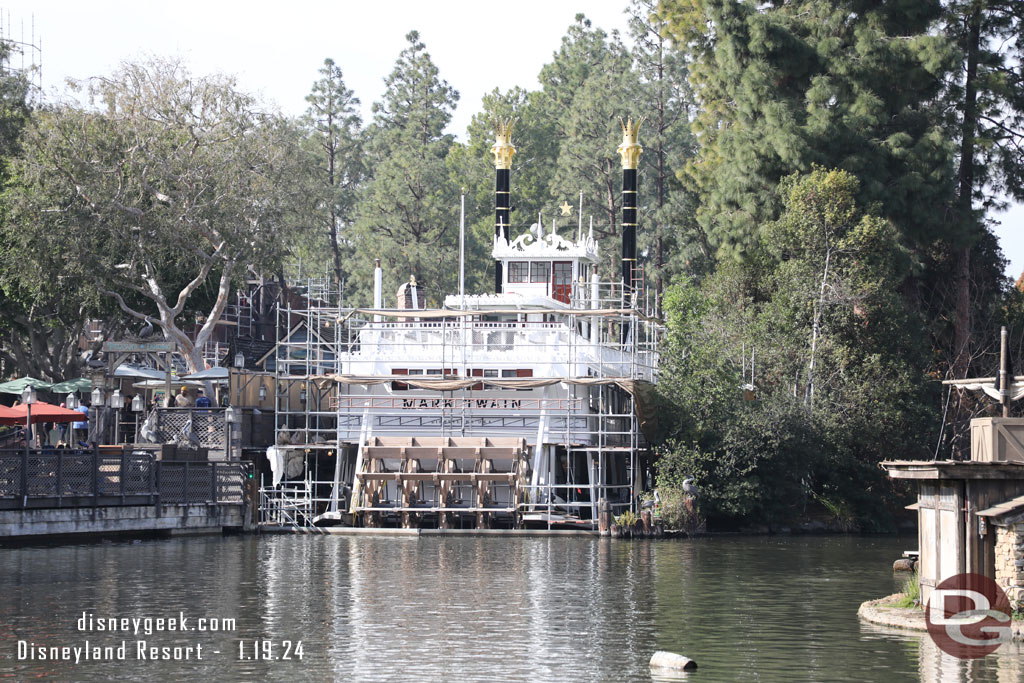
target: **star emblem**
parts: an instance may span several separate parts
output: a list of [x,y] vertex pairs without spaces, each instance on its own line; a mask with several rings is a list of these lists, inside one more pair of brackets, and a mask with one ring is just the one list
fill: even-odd
[[560,207],[562,216],[570,216],[572,212],[572,208],[567,201],[563,201],[563,203]]

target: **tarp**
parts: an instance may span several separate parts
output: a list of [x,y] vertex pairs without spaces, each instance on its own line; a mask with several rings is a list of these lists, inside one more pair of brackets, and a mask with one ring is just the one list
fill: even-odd
[[[1000,392],[996,386],[998,381],[995,377],[987,377],[985,378],[973,378],[958,380],[949,380],[943,381],[943,385],[949,385],[968,390],[975,391],[982,390],[985,394],[998,401],[1001,399]],[[1024,376],[1018,376],[1008,383],[1008,397],[1010,401],[1015,401],[1024,397]]]
[[[31,405],[31,424],[54,422],[76,422],[83,420],[83,414],[77,411],[67,409],[44,402],[37,402]],[[0,417],[0,422],[7,424],[25,424],[29,411],[29,405],[21,404],[10,409],[11,417]]]
[[229,372],[228,368],[222,367],[214,367],[183,376],[183,379],[190,380],[216,381],[218,380],[227,381],[229,376]]
[[47,382],[29,377],[25,377],[2,383],[0,383],[0,393],[21,394],[25,387],[30,385],[38,390],[47,390],[51,388],[52,384]]
[[91,380],[86,377],[81,377],[75,379],[69,380],[55,384],[50,387],[51,392],[57,394],[63,394],[77,392],[86,392],[90,391],[92,387]]
[[548,314],[611,317],[633,316],[641,320],[662,323],[661,319],[648,316],[635,309],[586,309],[558,308],[548,309],[526,308],[480,309],[384,309],[359,308],[351,310],[337,320],[343,322],[355,314],[376,315],[383,317],[419,319],[429,319],[452,318],[488,315]]
[[508,378],[489,378],[475,377],[464,379],[431,378],[405,375],[379,376],[323,375],[309,378],[319,386],[331,382],[352,385],[379,385],[398,381],[415,388],[442,391],[452,391],[466,389],[478,384],[508,389],[524,389],[537,388],[558,384],[593,386],[615,384],[633,396],[640,427],[649,442],[656,443],[661,440],[660,428],[657,420],[656,393],[654,385],[646,381],[623,377],[587,378],[544,378],[540,377]]

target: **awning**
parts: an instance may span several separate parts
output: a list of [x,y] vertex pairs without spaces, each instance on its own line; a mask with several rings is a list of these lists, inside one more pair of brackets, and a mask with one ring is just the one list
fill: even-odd
[[55,394],[62,394],[78,392],[86,392],[90,391],[92,387],[91,380],[86,377],[82,377],[69,380],[52,385],[50,391]]
[[48,390],[52,387],[51,383],[29,377],[25,377],[2,383],[0,383],[0,393],[21,394],[27,386],[31,386],[37,390]]
[[166,372],[150,368],[128,365],[121,365],[114,369],[113,376],[119,378],[164,379]]

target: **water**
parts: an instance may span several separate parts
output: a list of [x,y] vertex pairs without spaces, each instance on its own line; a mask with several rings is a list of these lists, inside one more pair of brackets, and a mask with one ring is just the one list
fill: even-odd
[[[891,564],[915,539],[844,537],[729,537],[684,541],[615,541],[585,537],[407,537],[275,536],[177,539],[53,547],[29,547],[0,550],[0,677],[90,680],[249,680],[265,678],[301,680],[652,681],[648,663],[653,650],[664,649],[686,654],[699,662],[693,681],[1024,681],[1024,658],[1019,644],[1005,645],[993,656],[968,664],[940,655],[927,637],[861,624],[855,614],[860,602],[895,592],[901,582],[891,574]],[[116,634],[78,631],[76,623],[84,611],[99,617],[170,617],[183,611],[191,627],[201,618],[236,619],[234,630],[212,633]],[[16,661],[18,639],[42,645],[127,644],[127,662]],[[160,647],[203,645],[202,661],[136,661],[136,640]],[[253,641],[269,640],[272,655],[281,657],[291,640],[291,660],[252,660]],[[302,660],[296,659],[295,642],[302,641]]]

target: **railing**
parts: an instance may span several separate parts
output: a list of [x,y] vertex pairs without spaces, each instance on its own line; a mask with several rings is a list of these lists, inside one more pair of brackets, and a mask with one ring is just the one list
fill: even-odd
[[182,408],[170,407],[157,408],[158,414],[155,441],[167,443],[173,441],[196,441],[201,447],[217,450],[225,450],[226,438],[225,408],[216,407],[204,408],[186,407]]
[[246,463],[157,461],[152,454],[127,449],[32,451],[19,450],[0,451],[0,509],[83,507],[186,503],[239,504],[243,502],[243,488]]

